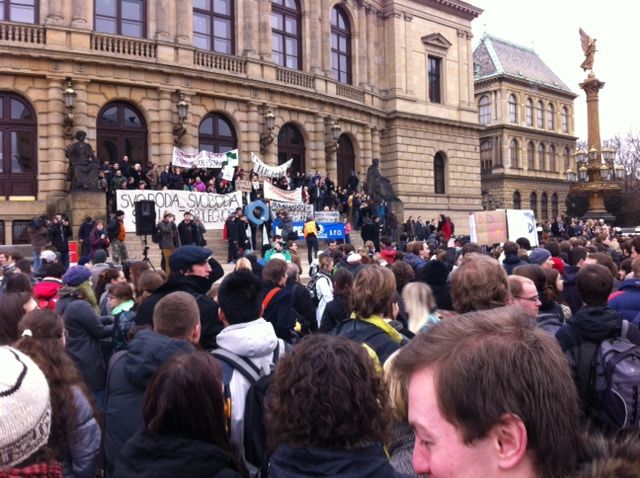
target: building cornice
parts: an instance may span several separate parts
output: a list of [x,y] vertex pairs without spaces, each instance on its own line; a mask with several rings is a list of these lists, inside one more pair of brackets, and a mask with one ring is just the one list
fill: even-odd
[[503,82],[521,85],[528,89],[539,90],[543,90],[569,98],[574,99],[578,97],[578,95],[569,90],[567,90],[545,83],[539,82],[526,78],[504,73],[495,74],[478,78],[474,78],[474,88],[477,89],[496,82],[499,83]]

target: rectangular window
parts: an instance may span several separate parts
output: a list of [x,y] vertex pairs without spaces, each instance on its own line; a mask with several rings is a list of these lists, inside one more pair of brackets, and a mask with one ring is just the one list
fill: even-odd
[[428,76],[429,100],[433,103],[442,103],[441,86],[441,67],[442,59],[437,57],[428,56]]
[[140,38],[145,37],[145,12],[146,4],[144,0],[95,0],[95,30],[98,32],[112,34],[123,35]]
[[5,222],[4,220],[0,220],[0,244],[6,244]]
[[35,24],[37,19],[37,6],[35,0],[0,0],[0,20],[4,20],[23,23]]
[[28,233],[28,228],[31,221],[25,220],[14,220],[12,223],[12,244],[16,245],[25,244],[30,244],[30,239]]

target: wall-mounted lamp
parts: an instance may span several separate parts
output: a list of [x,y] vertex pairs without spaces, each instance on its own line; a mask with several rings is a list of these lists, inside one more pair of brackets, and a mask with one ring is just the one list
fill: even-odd
[[339,149],[339,145],[338,141],[341,134],[341,129],[337,119],[334,119],[330,127],[330,135],[331,141],[327,142],[325,149],[328,154],[333,154]]
[[272,110],[268,109],[264,116],[264,131],[260,135],[260,149],[262,154],[265,154],[268,146],[274,141],[275,137],[273,132],[275,127],[275,116]]
[[182,137],[186,134],[186,130],[185,123],[187,118],[189,106],[185,99],[184,94],[179,90],[177,90],[176,93],[178,100],[176,103],[176,107],[178,115],[179,121],[173,127],[174,141],[174,145],[178,147],[181,146],[182,141]]
[[70,78],[66,78],[67,85],[62,94],[65,105],[66,112],[63,119],[63,124],[65,136],[69,139],[73,139],[73,129],[74,123],[73,114],[76,104],[76,99],[77,95],[75,91],[72,86],[72,81]]

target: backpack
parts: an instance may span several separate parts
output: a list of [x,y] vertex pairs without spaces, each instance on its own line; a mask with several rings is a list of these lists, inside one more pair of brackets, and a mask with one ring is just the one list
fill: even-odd
[[556,334],[563,324],[562,322],[556,314],[543,314],[537,318],[537,326],[550,334],[555,337]]
[[312,299],[313,304],[317,308],[320,302],[320,298],[317,289],[317,283],[319,279],[323,277],[327,280],[329,280],[329,278],[319,273],[315,273],[312,277],[308,283],[307,288]]
[[627,337],[630,323],[623,319],[620,337],[606,339],[599,344],[591,342],[584,342],[570,351],[576,368],[580,395],[586,405],[587,416],[592,419],[601,427],[612,430],[620,430],[632,428],[640,429],[640,345],[633,344]]

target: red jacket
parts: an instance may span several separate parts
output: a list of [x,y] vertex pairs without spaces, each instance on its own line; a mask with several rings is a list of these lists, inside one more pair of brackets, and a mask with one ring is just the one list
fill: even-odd
[[381,249],[380,254],[381,256],[388,264],[393,265],[396,259],[396,251],[394,248],[390,247],[386,247]]
[[56,310],[56,306],[59,295],[59,290],[63,285],[61,280],[49,277],[43,280],[35,285],[33,291],[34,297],[41,309],[49,309]]

